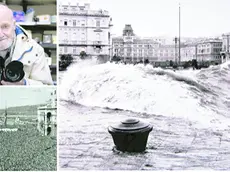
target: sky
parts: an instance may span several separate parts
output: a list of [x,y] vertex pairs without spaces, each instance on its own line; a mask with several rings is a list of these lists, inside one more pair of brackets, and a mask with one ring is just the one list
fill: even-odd
[[134,31],[136,35],[143,37],[160,37],[165,36],[174,37],[179,35],[179,3],[181,7],[181,37],[201,37],[218,36],[224,33],[230,32],[230,16],[229,12],[230,8],[230,0],[75,0],[76,2],[80,2],[81,4],[85,2],[90,3],[92,9],[101,9],[109,11],[110,15],[112,18],[114,26],[113,27],[113,33],[117,36],[121,36],[125,24],[131,24]]
[[39,104],[46,103],[47,100],[49,100],[51,91],[53,90],[53,87],[48,88],[46,87],[37,88],[29,87],[31,88],[23,87],[0,87],[0,109],[4,109],[6,106],[7,104],[7,107],[21,106],[28,105],[34,105]]

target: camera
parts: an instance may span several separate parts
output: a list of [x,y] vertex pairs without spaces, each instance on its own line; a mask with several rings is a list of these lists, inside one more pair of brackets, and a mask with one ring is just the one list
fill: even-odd
[[25,74],[23,68],[23,64],[19,61],[11,61],[7,66],[3,65],[5,64],[5,61],[3,57],[0,57],[0,80],[3,80],[9,82],[17,82],[23,79]]

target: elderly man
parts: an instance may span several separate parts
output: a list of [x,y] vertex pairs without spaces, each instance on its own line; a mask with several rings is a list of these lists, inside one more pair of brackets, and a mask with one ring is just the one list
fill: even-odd
[[17,82],[9,82],[1,78],[0,85],[43,85],[41,84],[49,85],[53,85],[53,83],[50,70],[44,54],[44,49],[25,33],[27,32],[19,26],[17,26],[13,17],[13,12],[6,6],[0,3],[0,56],[3,57],[5,63],[0,66],[7,66],[10,62],[15,61],[20,61],[23,65],[23,69],[25,74],[23,79]]

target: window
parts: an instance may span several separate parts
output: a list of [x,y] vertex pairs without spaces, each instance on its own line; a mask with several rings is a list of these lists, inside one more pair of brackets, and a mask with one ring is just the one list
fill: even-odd
[[67,47],[64,47],[64,53],[67,53]]
[[51,112],[48,112],[47,115],[47,122],[50,122],[51,120]]
[[96,27],[100,27],[100,20],[97,20],[96,23]]
[[85,20],[82,20],[81,22],[81,26],[85,26]]
[[81,40],[84,41],[85,41],[85,33],[82,33],[81,36]]
[[64,25],[67,26],[67,21],[64,21]]
[[73,26],[76,26],[76,20],[73,20]]
[[98,19],[96,22],[96,27],[100,27],[100,21]]
[[73,54],[76,54],[76,48],[73,48]]
[[127,48],[127,52],[131,52],[131,48]]
[[97,33],[96,36],[96,41],[100,41],[100,33]]
[[66,31],[64,34],[64,40],[68,40],[68,33]]
[[72,40],[74,41],[78,40],[77,39],[76,33],[73,33]]
[[100,53],[100,48],[97,48],[95,49],[96,53]]

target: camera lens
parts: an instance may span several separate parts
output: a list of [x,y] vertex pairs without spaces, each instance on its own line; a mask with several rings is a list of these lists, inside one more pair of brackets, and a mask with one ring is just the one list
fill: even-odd
[[23,79],[25,74],[23,70],[23,64],[21,62],[17,61],[13,61],[9,63],[5,68],[4,76],[4,80],[5,80],[9,82],[17,82]]

